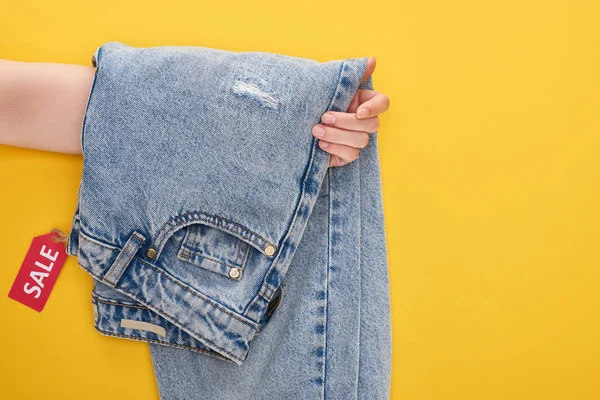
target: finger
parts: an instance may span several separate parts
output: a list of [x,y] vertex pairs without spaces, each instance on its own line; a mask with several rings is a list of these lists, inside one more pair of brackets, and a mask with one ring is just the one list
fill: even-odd
[[358,103],[360,104],[356,110],[357,116],[360,119],[368,118],[376,116],[388,110],[390,105],[390,101],[389,97],[382,93],[370,90],[360,90]]
[[[373,73],[376,66],[376,60],[374,56],[368,58],[366,69],[361,81],[361,83],[365,82]],[[356,110],[361,103],[360,98],[360,93],[364,90],[358,89],[351,101],[346,112],[356,112]]]
[[350,163],[345,160],[344,160],[339,157],[334,155],[330,155],[329,167],[340,167]]
[[325,125],[347,130],[360,131],[371,133],[377,131],[379,124],[379,119],[377,116],[365,119],[358,119],[356,113],[347,113],[341,112],[329,111],[322,115],[321,121]]
[[376,60],[374,56],[368,58],[366,69],[361,81],[361,83],[362,83],[368,79],[372,74],[373,73],[376,66]]
[[368,144],[369,139],[369,135],[367,132],[359,131],[350,131],[320,124],[313,126],[312,132],[315,137],[326,141],[332,143],[340,144],[362,149]]
[[319,147],[325,151],[329,153],[342,159],[342,161],[346,164],[355,160],[359,157],[360,150],[352,147],[329,142],[321,140],[319,140]]

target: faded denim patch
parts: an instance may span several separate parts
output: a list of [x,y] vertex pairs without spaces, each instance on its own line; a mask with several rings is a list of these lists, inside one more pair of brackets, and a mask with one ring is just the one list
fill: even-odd
[[237,96],[250,100],[254,102],[264,109],[279,110],[279,106],[280,102],[277,94],[266,79],[265,79],[257,72],[252,71],[239,65],[234,72],[234,77],[230,87],[232,93]]

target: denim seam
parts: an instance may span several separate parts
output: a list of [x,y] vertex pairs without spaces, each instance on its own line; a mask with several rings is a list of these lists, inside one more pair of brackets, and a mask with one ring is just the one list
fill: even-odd
[[188,229],[179,249],[184,248],[184,250],[197,256],[207,258],[228,266],[229,267],[235,267],[240,269],[244,269],[244,259],[246,253],[251,246],[249,243],[236,237],[237,241],[236,246],[236,253],[233,259],[243,258],[240,264],[230,263],[217,259],[206,253],[201,249],[195,248],[194,243],[201,242],[201,238],[205,235],[201,235],[197,232],[192,231]]
[[[201,268],[212,273],[216,273],[231,280],[238,281],[242,278],[241,272],[243,271],[243,266],[232,265],[217,259],[195,252],[193,252],[185,248],[181,248],[176,256],[180,260],[186,262],[196,267]],[[234,268],[240,270],[240,275],[236,277],[229,276],[229,270]],[[203,263],[201,259],[207,260],[210,264]],[[212,264],[219,264],[220,267],[212,266]]]
[[[331,174],[327,173],[329,197],[328,222],[328,251],[326,275],[326,294],[324,302],[325,303],[324,322],[324,336],[323,340],[324,344],[323,359],[323,369],[322,373],[323,377],[322,391],[324,400],[326,398],[327,368],[327,356],[328,348],[327,344],[328,324],[327,314],[329,309],[328,305],[329,299],[329,274],[331,266],[332,236],[332,214],[333,202],[331,194],[332,189],[331,180]],[[344,60],[339,69],[338,82],[336,86],[336,89],[330,101],[328,109],[331,109],[334,101],[340,88],[344,68],[346,61]]]
[[358,378],[356,384],[355,398],[358,399],[359,388],[360,384],[360,356],[361,348],[360,344],[361,324],[361,305],[363,293],[362,286],[362,261],[361,257],[362,239],[362,219],[363,203],[362,203],[360,186],[361,178],[361,169],[359,163],[359,168],[357,168],[357,173],[358,177],[357,181],[359,185],[359,190],[356,191],[358,199],[359,207],[360,212],[359,212],[357,217],[358,237],[358,247],[357,251],[358,255],[358,261],[357,265],[359,269],[358,278],[359,284],[358,286],[360,293],[357,300],[358,306],[357,308],[358,322],[356,339],[357,343],[357,352],[356,375]]
[[158,344],[163,345],[189,350],[213,356],[226,361],[231,362],[231,360],[216,353],[184,345],[168,342],[161,341],[154,339],[139,337],[131,335],[121,334],[111,332],[100,329],[99,327],[95,325],[95,329],[99,332],[107,336],[111,336],[125,338],[142,342],[150,342]]
[[[193,251],[188,248],[183,248],[183,244],[180,248],[177,254],[177,258],[181,260],[204,269],[208,271],[213,272],[226,277],[231,280],[237,281],[241,281],[244,275],[244,271],[247,265],[247,262],[249,258],[249,253],[252,246],[251,246],[246,243],[246,249],[243,254],[243,259],[239,265],[232,265],[217,259]],[[192,256],[199,258],[201,257],[228,267],[228,271],[224,271],[211,267],[207,267],[205,263],[200,263],[191,259]],[[229,272],[229,271],[234,268],[240,271],[237,277],[232,277]]]
[[[243,250],[237,250],[237,252],[244,256],[240,264],[232,264],[213,257],[202,252],[193,250],[189,247],[184,245],[184,248],[179,250],[178,254],[182,252],[187,253],[194,256],[204,258],[224,265],[230,268],[237,268],[241,270],[245,268],[245,264],[244,260],[246,259],[245,255],[248,249],[241,251]],[[183,257],[189,260],[189,255],[186,257],[184,254]],[[246,242],[245,244],[250,247]]]
[[322,391],[324,400],[326,397],[326,388],[327,376],[326,372],[327,368],[327,354],[328,350],[327,341],[328,325],[329,297],[329,273],[331,268],[332,252],[333,251],[332,244],[332,220],[333,196],[331,196],[332,187],[331,186],[331,174],[328,174],[327,179],[328,179],[328,183],[327,187],[329,192],[328,195],[328,235],[327,233],[328,241],[328,247],[326,275],[326,294],[324,300],[325,307],[324,314],[324,333],[323,344],[324,346],[322,366],[323,364],[323,386]]
[[220,264],[230,268],[236,268],[241,270],[245,267],[241,264],[231,264],[227,262],[221,261],[221,260],[197,251],[193,251],[188,248],[184,248],[179,250],[178,254],[187,261],[196,265],[200,265],[190,261],[192,256],[194,257],[206,259],[213,262]]
[[[157,248],[157,250],[161,249],[164,244],[173,233],[179,229],[192,224],[197,221],[204,223],[218,229],[224,230],[241,239],[249,242],[260,248],[260,252],[266,255],[264,252],[265,245],[272,245],[276,250],[279,246],[273,243],[256,232],[241,224],[215,214],[211,214],[200,210],[194,210],[176,216],[171,218],[164,223],[154,236],[152,241]],[[191,215],[190,220],[184,220],[180,222],[175,222]],[[211,221],[211,217],[216,223]]]
[[92,299],[93,299],[101,303],[109,305],[121,306],[134,308],[138,308],[151,311],[153,311],[144,306],[133,304],[124,303],[107,300],[104,299],[96,295],[92,295]]

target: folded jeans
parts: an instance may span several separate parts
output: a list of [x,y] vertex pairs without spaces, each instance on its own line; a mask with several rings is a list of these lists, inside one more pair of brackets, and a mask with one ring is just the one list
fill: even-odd
[[[271,324],[275,315],[283,325],[307,310],[294,310],[287,300],[315,302],[313,334],[318,338],[327,338],[328,345],[315,347],[316,357],[346,365],[358,379],[360,357],[365,357],[367,372],[378,385],[377,393],[388,394],[391,349],[389,291],[378,157],[375,133],[357,161],[330,172],[328,153],[320,149],[310,130],[325,111],[345,111],[358,88],[372,88],[372,78],[360,85],[366,66],[367,57],[324,62],[263,52],[236,52],[193,46],[132,47],[115,41],[100,46],[91,58],[96,70],[82,127],[83,172],[67,250],[96,281],[92,296],[96,329],[103,334],[149,342],[162,398],[195,398],[173,385],[173,370],[184,351],[192,369],[200,363],[214,363],[201,374],[244,365],[251,359],[253,342],[269,333],[269,342],[302,343],[308,335],[298,330],[272,336]],[[252,361],[264,366],[278,357],[270,353]],[[363,340],[361,326],[376,342],[370,346]],[[194,384],[213,385],[208,375]],[[316,274],[302,280],[294,276],[312,271]],[[379,308],[369,309],[371,320],[361,310],[370,304]],[[335,384],[335,367],[331,367],[330,384]],[[312,235],[306,235],[308,223],[315,225]],[[323,376],[312,383],[325,388]],[[325,361],[317,369],[326,372]],[[320,204],[318,219],[313,210]],[[298,291],[301,284],[312,286]],[[377,279],[367,277],[376,271]],[[262,386],[261,396],[269,390]]]

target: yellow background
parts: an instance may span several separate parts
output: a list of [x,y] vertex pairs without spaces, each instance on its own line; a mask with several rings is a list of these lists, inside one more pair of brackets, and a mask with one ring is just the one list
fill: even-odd
[[[135,4],[121,1],[3,1],[0,14],[0,58],[28,61],[49,61],[89,65],[92,52],[105,41],[116,40],[139,46],[168,45],[197,45],[240,51],[267,51],[324,60],[375,55],[378,62],[373,78],[376,89],[391,97],[391,109],[382,116],[379,134],[392,296],[393,330],[393,399],[417,400],[434,399],[600,399],[600,56],[599,7],[595,1],[428,1],[256,1],[250,2],[146,1]],[[0,378],[2,399],[158,399],[148,348],[144,343],[104,337],[94,330],[90,301],[91,279],[70,256],[44,311],[40,315],[6,297],[33,236],[49,232],[54,227],[69,231],[81,175],[82,157],[0,146],[0,250]]]

